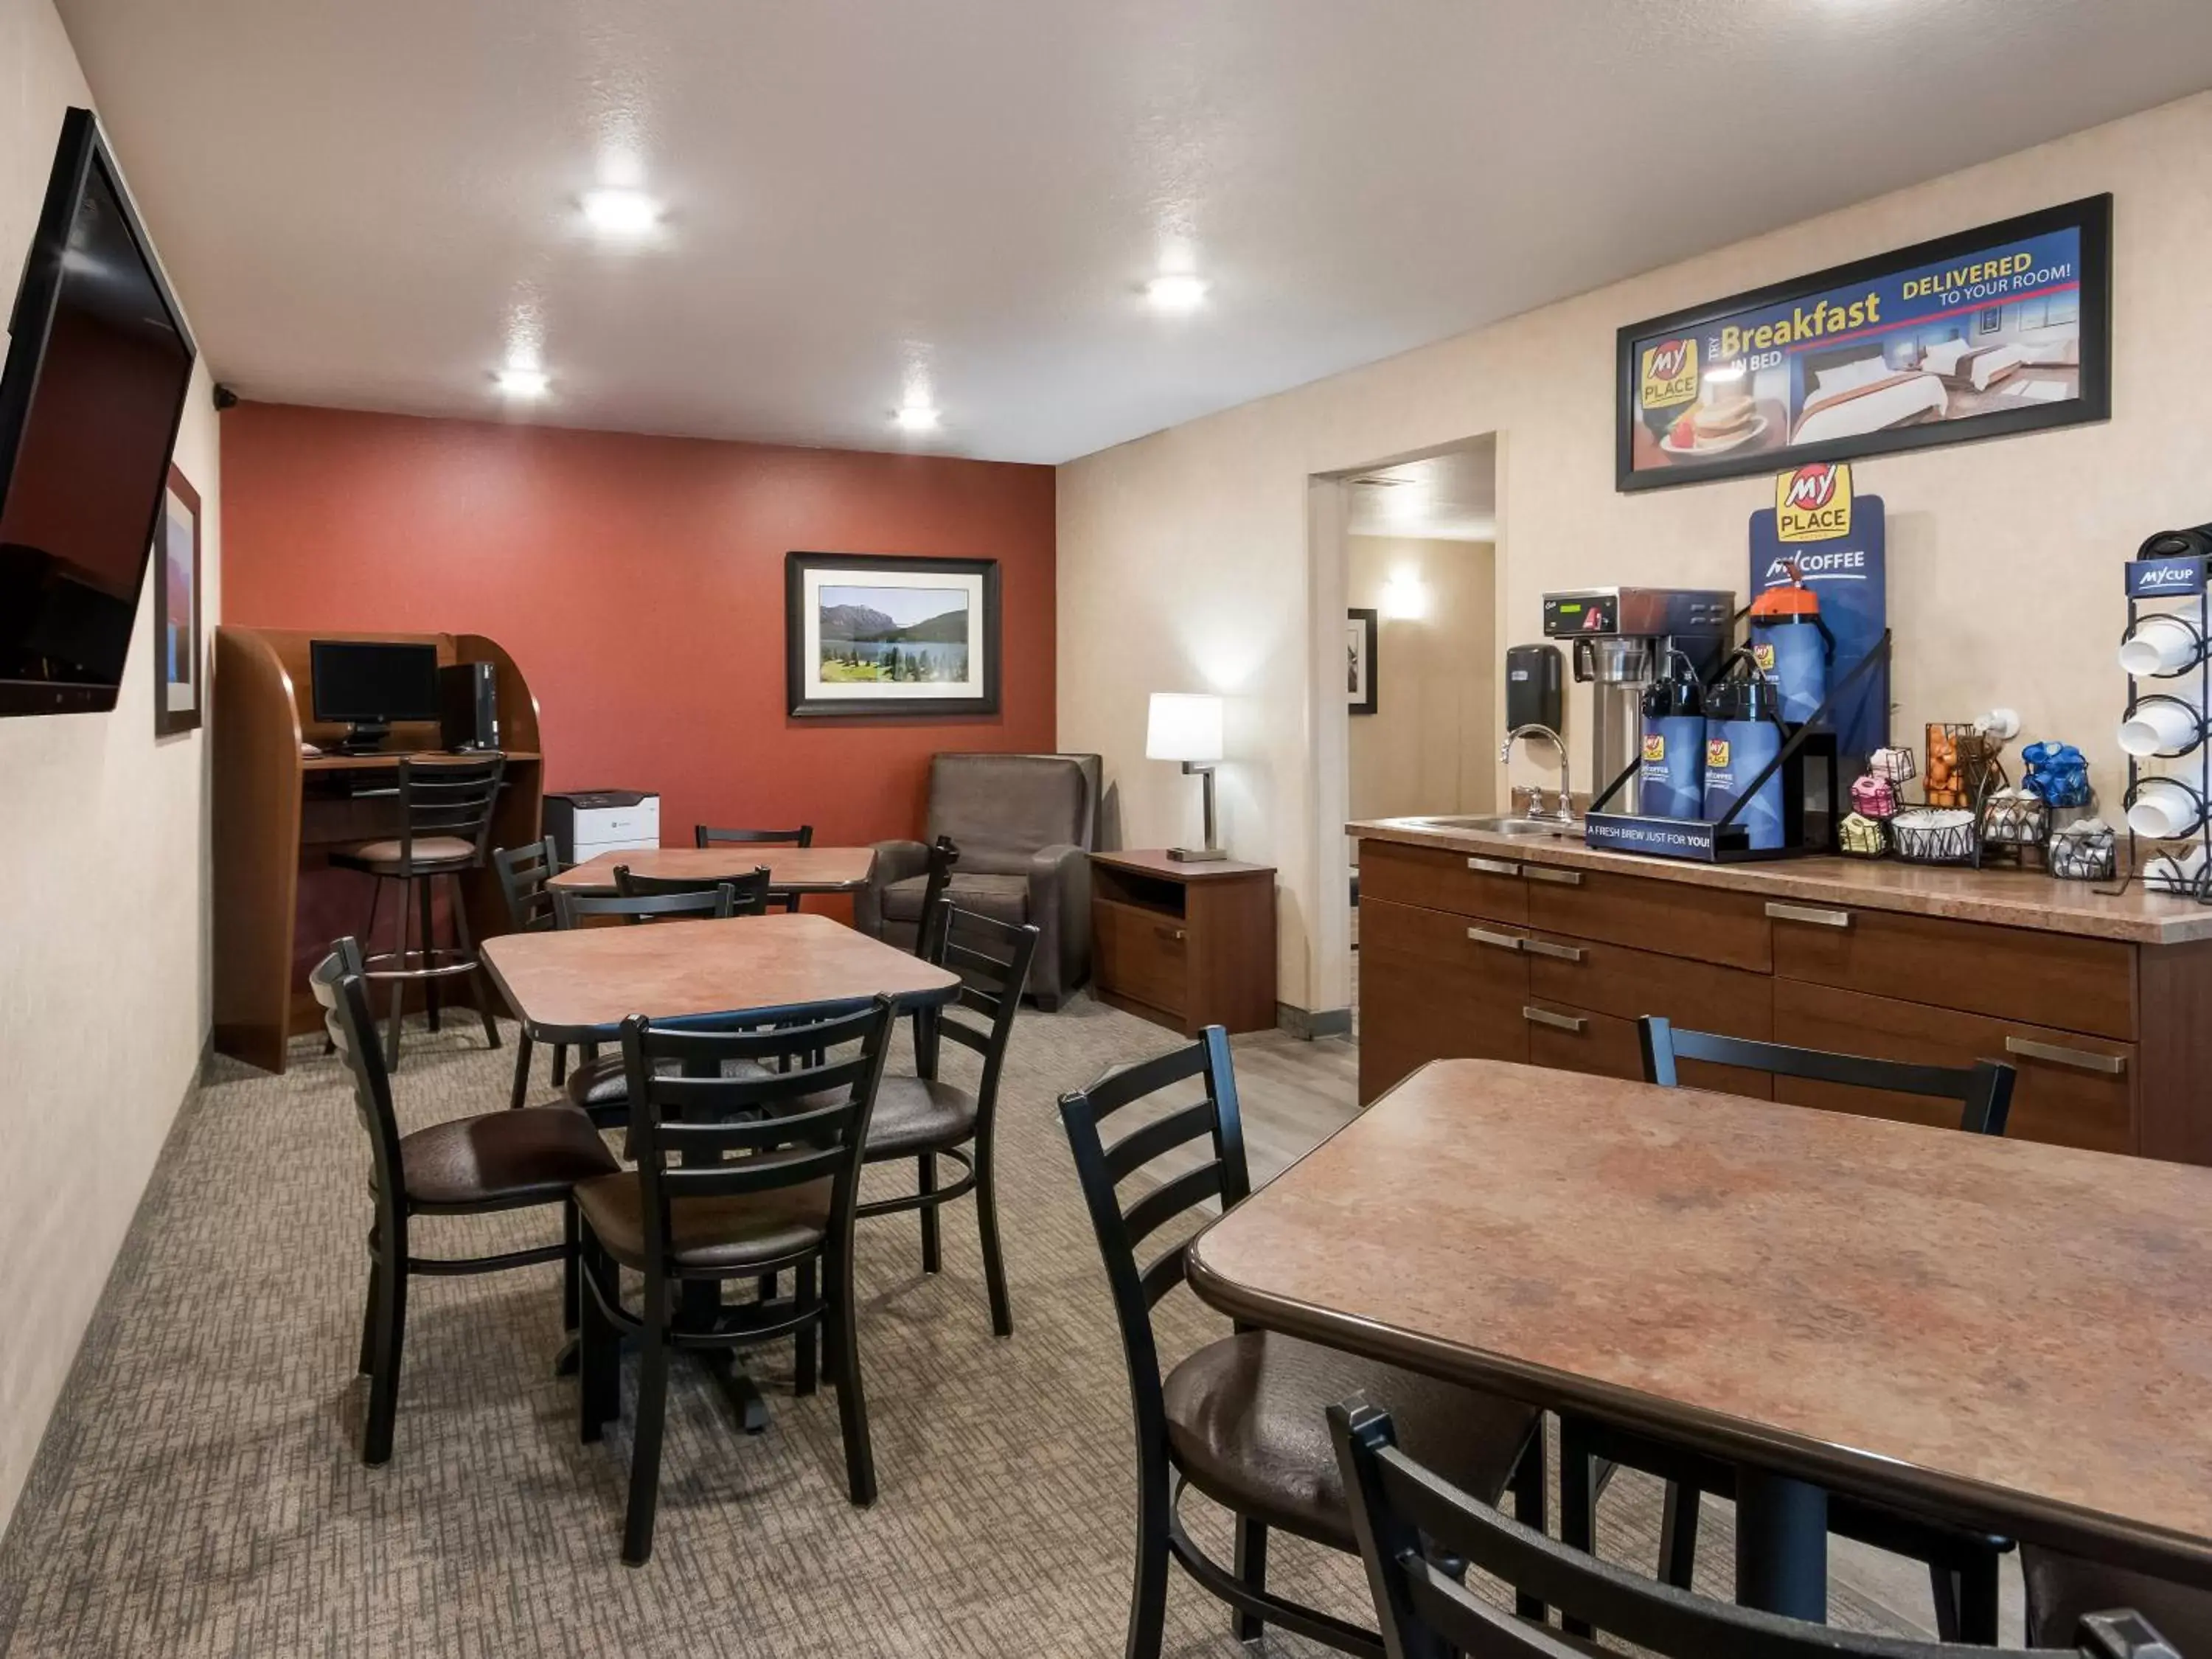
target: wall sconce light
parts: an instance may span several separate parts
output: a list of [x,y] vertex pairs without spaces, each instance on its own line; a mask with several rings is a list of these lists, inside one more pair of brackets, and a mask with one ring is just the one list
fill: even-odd
[[1169,850],[1170,858],[1187,861],[1210,861],[1225,859],[1226,854],[1216,845],[1215,764],[1223,755],[1223,700],[1209,694],[1155,693],[1150,696],[1146,755],[1150,758],[1181,762],[1185,775],[1196,774],[1201,777],[1204,845],[1200,848],[1176,848]]
[[1393,574],[1379,596],[1377,608],[1383,618],[1393,620],[1421,620],[1429,613],[1429,595],[1427,588],[1414,572],[1409,569],[1401,569]]

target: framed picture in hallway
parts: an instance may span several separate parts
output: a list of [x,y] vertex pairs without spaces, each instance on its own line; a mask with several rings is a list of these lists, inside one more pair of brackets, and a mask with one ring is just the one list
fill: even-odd
[[157,738],[191,731],[202,726],[204,656],[201,610],[201,498],[179,469],[170,465],[151,560],[155,575],[155,726]]
[[1377,711],[1376,663],[1377,654],[1377,610],[1373,608],[1351,608],[1347,613],[1346,640],[1346,685],[1348,712],[1352,714],[1372,714]]
[[788,713],[794,716],[846,717],[997,714],[1000,700],[1000,566],[996,561],[793,552],[787,556],[787,672]]

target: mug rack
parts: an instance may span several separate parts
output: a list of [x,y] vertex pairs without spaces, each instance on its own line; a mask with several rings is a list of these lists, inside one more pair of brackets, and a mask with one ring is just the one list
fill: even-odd
[[[2139,837],[2130,817],[2127,830],[2129,865],[2116,891],[2144,875],[2139,842],[2150,839],[2176,866],[2194,871],[2185,882],[2160,881],[2160,890],[2181,893],[2203,903],[2212,903],[2212,742],[2208,742],[2208,710],[2212,710],[2212,592],[2208,592],[2207,557],[2195,555],[2134,559],[2125,566],[2129,623],[2122,641],[2134,637],[2141,623],[2153,616],[2168,618],[2185,628],[2192,638],[2191,661],[2167,673],[2129,676],[2124,721],[2133,721],[2148,705],[2163,704],[2188,709],[2197,734],[2190,744],[2145,757],[2129,754],[2123,811],[2131,814],[2143,785],[2154,780],[2181,790],[2193,805],[2195,822],[2181,836]],[[2176,691],[2193,682],[2197,697],[2193,707]]]

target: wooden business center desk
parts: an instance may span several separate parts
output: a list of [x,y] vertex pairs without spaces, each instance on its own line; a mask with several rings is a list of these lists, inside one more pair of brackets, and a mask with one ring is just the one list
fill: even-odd
[[[396,833],[396,798],[350,793],[347,785],[393,772],[403,756],[438,750],[441,737],[434,722],[395,725],[387,753],[303,756],[301,744],[335,745],[345,728],[313,720],[308,644],[317,639],[434,644],[441,665],[476,661],[494,664],[507,781],[495,811],[489,846],[520,846],[539,839],[543,785],[537,703],[520,670],[501,647],[483,636],[266,629],[222,625],[216,630],[211,685],[214,1036],[216,1049],[272,1072],[283,1071],[289,1037],[319,1029],[319,1012],[304,987],[297,936],[301,869],[321,867],[330,849]],[[464,878],[464,902],[478,939],[503,931],[505,915],[494,874],[487,868]]]

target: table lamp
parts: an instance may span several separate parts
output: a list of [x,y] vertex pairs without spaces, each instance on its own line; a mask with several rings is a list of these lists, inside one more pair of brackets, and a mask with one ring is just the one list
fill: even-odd
[[1176,848],[1169,849],[1169,858],[1187,861],[1220,860],[1227,856],[1216,842],[1215,764],[1222,758],[1223,739],[1222,700],[1215,696],[1202,694],[1152,693],[1150,699],[1146,749],[1147,758],[1181,761],[1184,773],[1201,777],[1204,845],[1200,848]]

